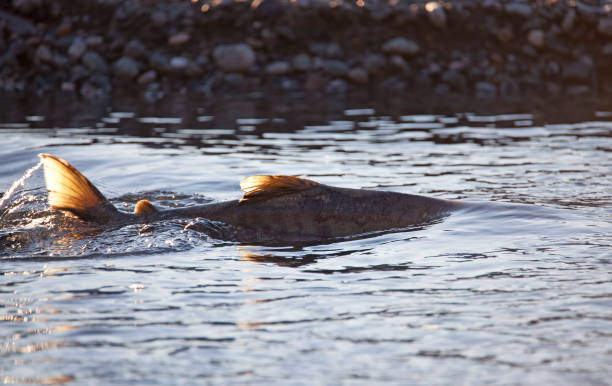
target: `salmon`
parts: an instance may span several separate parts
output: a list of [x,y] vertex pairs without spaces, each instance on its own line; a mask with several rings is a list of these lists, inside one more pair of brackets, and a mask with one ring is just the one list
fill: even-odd
[[159,211],[149,200],[141,200],[136,205],[133,213],[122,212],[115,208],[89,180],[67,161],[51,154],[40,154],[43,164],[49,204],[52,209],[71,214],[83,220],[104,224],[129,224],[148,223],[165,219],[196,218],[224,223],[228,228],[224,238],[242,242],[266,242],[277,243],[312,242],[405,228],[443,218],[463,203],[389,191],[343,188],[326,185],[309,179],[282,175],[256,175],[248,177],[240,182],[243,198],[236,200]]

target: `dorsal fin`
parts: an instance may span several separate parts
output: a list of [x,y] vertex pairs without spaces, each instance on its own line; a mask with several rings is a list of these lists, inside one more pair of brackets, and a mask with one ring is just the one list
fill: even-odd
[[152,213],[157,212],[157,210],[150,201],[146,200],[141,200],[136,203],[134,210],[134,214],[140,214],[140,215]]
[[43,161],[45,180],[48,192],[48,201],[52,209],[66,211],[70,212],[83,219],[97,221],[104,220],[111,214],[117,210],[114,207],[90,181],[68,162],[56,156],[48,154],[39,154]]
[[239,201],[242,203],[249,201],[264,199],[292,193],[307,190],[319,185],[319,183],[311,180],[292,176],[280,175],[254,175],[244,179],[240,182],[240,186],[244,193],[243,198]]

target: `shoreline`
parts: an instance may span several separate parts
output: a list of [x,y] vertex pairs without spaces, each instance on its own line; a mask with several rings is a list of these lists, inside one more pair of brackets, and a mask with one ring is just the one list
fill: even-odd
[[501,0],[426,2],[384,1],[252,0],[242,2],[149,0],[95,0],[84,4],[61,0],[14,0],[0,7],[0,94],[37,95],[59,91],[91,100],[117,95],[139,96],[152,103],[172,93],[194,93],[210,99],[219,94],[273,93],[278,94],[306,93],[340,95],[359,93],[383,95],[412,95],[422,93],[437,96],[460,95],[485,100],[548,96],[577,98],[612,95],[612,3],[601,1],[562,1],[539,3]]

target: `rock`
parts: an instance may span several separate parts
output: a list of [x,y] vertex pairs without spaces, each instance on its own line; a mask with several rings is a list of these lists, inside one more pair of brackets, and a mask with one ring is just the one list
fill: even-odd
[[584,82],[590,80],[592,74],[593,68],[593,61],[586,57],[584,57],[576,61],[570,63],[566,63],[563,67],[562,74],[563,79],[567,81],[573,81]]
[[461,91],[465,90],[467,86],[467,82],[466,78],[462,74],[457,71],[453,70],[448,70],[442,74],[441,79],[444,82],[449,84],[452,88],[456,90]]
[[181,32],[173,35],[168,38],[168,44],[171,46],[178,46],[182,45],[186,43],[190,40],[191,36],[190,34],[185,32]]
[[125,56],[117,60],[113,65],[113,70],[115,74],[120,77],[129,79],[133,78],[137,76],[139,72],[139,66],[137,62],[133,59],[129,57]]
[[547,82],[546,87],[547,92],[552,95],[557,95],[562,92],[562,88],[558,83],[554,82]]
[[501,81],[499,88],[500,95],[506,99],[514,99],[520,97],[520,87],[517,81],[512,78],[507,77]]
[[56,29],[56,33],[58,37],[63,37],[69,35],[72,30],[72,23],[70,18],[69,17],[65,17],[60,24]]
[[60,88],[63,91],[71,92],[75,91],[75,84],[71,82],[62,82]]
[[324,78],[321,74],[317,73],[310,73],[307,77],[304,86],[306,90],[313,91],[320,91],[324,89],[326,84],[326,82]]
[[166,13],[160,10],[155,10],[157,11],[152,12],[150,18],[151,16],[151,21],[153,25],[153,26],[158,27],[158,28],[163,27],[167,24],[168,20]]
[[245,79],[244,75],[237,73],[230,73],[225,75],[223,79],[226,84],[235,89],[242,89],[245,87],[245,83],[246,79]]
[[217,66],[222,70],[226,72],[245,72],[249,70],[254,66],[256,58],[255,53],[249,45],[240,43],[238,44],[218,45],[213,51],[213,58]]
[[342,77],[346,76],[346,75],[349,70],[349,66],[341,60],[335,60],[326,60],[323,67],[324,71],[329,74],[333,76]]
[[527,38],[530,44],[534,46],[534,47],[541,48],[544,44],[545,38],[544,33],[542,30],[538,29],[534,29],[534,30],[529,31]]
[[178,72],[184,71],[189,65],[189,60],[186,58],[181,56],[171,57],[169,64],[170,68],[175,71]]
[[291,65],[286,61],[277,61],[269,64],[265,67],[265,72],[266,74],[275,76],[288,74],[291,70]]
[[311,67],[311,59],[309,55],[303,53],[295,56],[292,61],[293,66],[296,70],[301,71],[309,71]]
[[505,11],[509,14],[514,16],[518,16],[522,17],[526,19],[530,18],[533,14],[533,8],[527,4],[515,2],[505,5]]
[[477,82],[475,86],[475,93],[477,98],[482,99],[492,99],[496,97],[497,92],[497,88],[494,84],[487,82]]
[[434,94],[442,96],[449,95],[451,90],[449,85],[444,83],[440,83],[436,85],[434,89]]
[[496,11],[500,11],[502,8],[502,6],[499,0],[485,0],[481,3],[481,7],[484,9]]
[[69,59],[65,56],[58,53],[54,54],[53,63],[57,68],[65,68],[69,63]]
[[377,54],[367,54],[363,61],[363,65],[366,71],[370,74],[376,75],[380,75],[384,73],[385,68],[387,65],[387,61],[384,55]]
[[143,43],[136,39],[132,39],[124,47],[123,51],[123,55],[131,57],[137,59],[141,59],[147,57],[147,49]]
[[347,92],[348,88],[347,82],[341,79],[335,79],[330,82],[329,83],[325,89],[326,94],[327,93],[334,94],[343,94]]
[[32,35],[36,32],[36,28],[32,22],[22,17],[0,10],[0,20],[2,20],[7,24],[5,24],[9,31],[18,35],[27,36]]
[[601,50],[602,54],[609,56],[612,56],[612,42],[604,45]]
[[570,32],[573,28],[575,23],[576,17],[576,12],[574,8],[570,8],[567,12],[561,24],[562,29],[566,32]]
[[425,4],[425,9],[428,13],[429,18],[432,24],[437,27],[440,28],[445,26],[447,19],[446,14],[444,9],[438,1],[432,1]]
[[390,59],[389,62],[391,66],[398,70],[402,72],[408,72],[410,69],[410,67],[406,60],[402,57],[397,55],[393,55]]
[[512,26],[509,24],[502,27],[495,29],[494,32],[495,36],[502,42],[506,43],[512,40],[514,36]]
[[82,62],[90,71],[104,73],[108,72],[108,66],[105,60],[97,52],[89,50],[83,55],[81,59]]
[[153,70],[149,70],[140,75],[137,80],[140,85],[146,85],[151,83],[154,82],[157,77],[157,73]]
[[606,36],[612,37],[612,18],[601,18],[603,19],[599,19],[598,26],[597,28],[600,33]]
[[36,60],[40,63],[46,63],[48,64],[53,63],[53,54],[50,48],[46,45],[40,45],[36,50],[35,56]]
[[590,87],[587,85],[572,85],[567,87],[566,93],[567,95],[574,96],[584,95],[590,93]]
[[43,0],[13,0],[12,5],[17,11],[23,14],[28,15],[33,13],[42,7]]
[[86,38],[85,43],[86,41],[87,46],[93,48],[98,47],[103,44],[103,38],[100,36],[94,35]]
[[397,37],[386,42],[382,47],[382,51],[387,54],[395,55],[399,55],[408,57],[416,55],[420,50],[419,45],[415,42],[402,37]]
[[85,41],[79,36],[77,36],[69,47],[67,52],[69,57],[73,60],[77,61],[76,60],[80,59],[87,49],[87,45]]
[[351,82],[359,84],[366,84],[368,81],[368,75],[367,71],[363,68],[359,67],[355,67],[355,68],[350,69],[348,73],[347,72],[347,77]]

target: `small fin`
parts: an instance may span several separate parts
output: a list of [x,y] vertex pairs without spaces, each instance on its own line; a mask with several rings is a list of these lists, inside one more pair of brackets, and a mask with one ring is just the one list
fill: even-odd
[[134,214],[142,215],[157,212],[157,210],[150,201],[146,200],[141,200],[139,201],[138,201],[134,209]]
[[301,191],[307,190],[319,185],[319,183],[311,180],[292,176],[280,175],[255,175],[243,179],[240,183],[241,190],[245,192],[242,199],[238,202],[242,203],[256,200],[265,199]]
[[70,212],[80,218],[87,220],[102,222],[107,220],[112,214],[117,212],[116,208],[110,203],[90,181],[68,162],[56,156],[48,154],[38,154],[43,161],[45,180],[48,192],[48,201],[52,209]]

